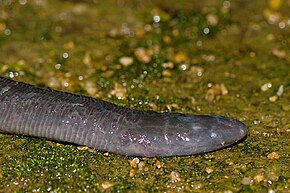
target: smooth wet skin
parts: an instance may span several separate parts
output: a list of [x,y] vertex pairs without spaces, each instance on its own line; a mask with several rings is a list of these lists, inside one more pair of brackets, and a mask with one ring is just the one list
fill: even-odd
[[175,113],[158,113],[148,111],[150,112],[137,112],[140,115],[134,125],[125,127],[127,130],[122,128],[125,126],[119,126],[125,131],[118,136],[122,139],[113,140],[114,147],[121,147],[120,149],[112,150],[110,151],[128,155],[135,155],[148,157],[163,156],[167,156],[188,155],[211,151],[219,149],[231,145],[246,136],[246,126],[242,123],[236,120],[230,118],[219,116],[193,115],[187,115]]
[[242,123],[236,120],[230,118],[218,116],[194,115],[188,115],[176,113],[159,113],[151,111],[136,111],[93,98],[57,91],[40,89],[30,85],[0,77],[0,131],[8,133],[12,133],[28,135],[89,146],[98,150],[106,151],[124,155],[149,157],[189,155],[216,150],[233,144],[245,137],[247,130],[246,126]]

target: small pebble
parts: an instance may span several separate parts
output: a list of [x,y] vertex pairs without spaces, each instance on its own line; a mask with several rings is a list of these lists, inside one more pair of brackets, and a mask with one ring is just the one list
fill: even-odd
[[6,24],[1,22],[0,25],[0,31],[3,32],[6,28]]
[[255,181],[259,183],[260,182],[263,180],[264,180],[264,176],[261,174],[257,174],[254,178]]
[[175,65],[171,62],[165,62],[167,63],[163,63],[162,66],[164,68],[168,68],[172,69],[174,66]]
[[144,161],[140,161],[138,164],[138,169],[141,170],[144,168],[145,164],[145,162]]
[[129,161],[131,167],[136,168],[140,161],[139,158],[135,158]]
[[148,50],[147,50],[144,48],[137,48],[134,53],[135,53],[136,58],[140,61],[145,63],[149,63],[151,61],[151,57],[152,53]]
[[272,88],[272,83],[269,82],[264,84],[260,87],[262,92],[264,92],[271,88]]
[[169,176],[169,177],[173,183],[176,182],[180,182],[181,181],[180,176],[180,174],[178,172],[174,171],[172,171]]
[[152,110],[156,111],[157,109],[157,105],[155,103],[151,102],[150,101],[148,105],[151,107]]
[[113,186],[114,184],[112,182],[106,181],[101,184],[102,188],[106,190],[107,189]]
[[106,152],[102,154],[105,156],[109,156],[109,152]]
[[163,76],[167,77],[171,77],[172,75],[171,71],[169,70],[163,70],[162,73]]
[[228,91],[224,84],[215,84],[215,85],[209,88],[206,93],[205,98],[205,99],[209,101],[213,101],[216,97],[220,95],[224,95],[228,94]]
[[275,191],[271,189],[270,190],[269,188],[268,193],[275,193]]
[[131,169],[129,175],[130,177],[134,177],[136,173],[137,172],[133,169]]
[[273,152],[267,155],[268,160],[269,159],[279,159],[280,157],[280,156],[277,152]]
[[276,94],[278,95],[276,96],[282,96],[284,90],[284,86],[282,85],[280,85]]
[[220,84],[221,94],[223,95],[227,95],[228,93],[228,91],[224,84]]
[[162,168],[164,164],[161,162],[157,160],[154,165],[154,167],[158,169]]
[[207,167],[205,170],[208,174],[212,173],[214,170],[215,169],[211,168]]
[[174,57],[174,60],[176,63],[180,63],[186,61],[187,60],[187,56],[186,53],[182,52],[177,53]]
[[87,146],[77,146],[77,149],[82,151],[87,150],[90,148]]
[[216,15],[212,14],[209,14],[209,16],[208,14],[206,18],[209,25],[213,25],[214,26],[218,24],[219,20],[219,19]]
[[278,98],[279,97],[275,95],[270,97],[269,96],[269,101],[272,102],[276,102]]
[[286,54],[286,51],[284,50],[273,49],[272,52],[272,54],[278,58],[285,58]]
[[124,66],[128,66],[132,64],[133,64],[134,60],[132,57],[131,57],[124,56],[119,59],[120,64],[122,64]]
[[254,181],[249,177],[244,177],[242,180],[242,184],[245,185],[249,185]]
[[144,166],[144,171],[147,172],[151,169],[150,168],[146,166],[145,168]]

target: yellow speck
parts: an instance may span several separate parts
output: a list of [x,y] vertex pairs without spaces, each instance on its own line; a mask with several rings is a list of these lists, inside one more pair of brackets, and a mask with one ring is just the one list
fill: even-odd
[[270,0],[268,1],[269,7],[269,8],[273,10],[277,10],[281,7],[283,0]]
[[147,50],[147,49],[140,47],[142,48],[137,48],[134,52],[137,59],[142,62],[147,63],[149,63],[151,60],[151,55],[153,54],[151,50]]
[[6,28],[6,27],[5,23],[0,23],[0,31],[4,31]]
[[102,155],[107,156],[109,156],[109,154],[110,153],[106,152]]
[[268,160],[269,159],[279,159],[280,157],[280,156],[277,152],[273,152],[267,155]]
[[139,162],[140,162],[139,158],[135,158],[131,160],[130,159],[129,163],[131,167],[136,168]]
[[130,177],[134,177],[136,172],[134,169],[131,169],[129,175]]
[[174,61],[178,63],[180,63],[186,61],[188,58],[186,54],[187,53],[181,52],[177,53],[174,57]]
[[70,41],[64,44],[64,48],[69,49],[73,49],[75,46],[74,42],[72,41]]
[[274,95],[276,96],[273,96],[269,97],[269,101],[272,102],[273,102],[277,101],[278,97],[279,96]]
[[178,172],[174,171],[172,171],[169,176],[169,177],[173,183],[176,182],[180,182],[181,181],[180,176],[180,174]]
[[78,146],[77,149],[83,151],[84,150],[88,150],[88,147],[86,146]]
[[273,49],[272,52],[273,55],[279,58],[285,58],[286,56],[286,51],[284,50]]
[[171,77],[172,75],[171,71],[167,70],[163,70],[162,73],[163,76],[167,77]]
[[212,168],[208,167],[204,170],[209,174],[211,173],[215,170]]
[[154,165],[154,167],[158,169],[162,168],[164,164],[161,162],[157,160]]
[[257,174],[254,178],[255,181],[259,183],[260,182],[263,180],[264,180],[264,176],[261,174]]
[[114,184],[112,182],[106,181],[101,184],[102,188],[106,190],[107,189],[113,186]]

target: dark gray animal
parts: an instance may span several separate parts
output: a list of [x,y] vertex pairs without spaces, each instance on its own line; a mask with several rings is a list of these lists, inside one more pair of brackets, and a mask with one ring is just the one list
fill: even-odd
[[159,113],[151,111],[137,111],[122,107],[100,100],[92,98],[58,91],[41,89],[27,84],[0,77],[0,131],[5,133],[20,134],[46,138],[54,140],[88,146],[95,149],[105,151],[131,156],[155,157],[160,156],[176,156],[196,154],[216,150],[234,144],[246,136],[247,129],[244,124],[236,120],[230,118],[219,116],[197,115],[174,113]]

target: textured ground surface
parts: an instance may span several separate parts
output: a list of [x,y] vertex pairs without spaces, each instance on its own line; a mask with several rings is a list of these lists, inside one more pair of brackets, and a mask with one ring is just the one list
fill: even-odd
[[79,0],[71,1],[37,0],[27,1],[5,0],[0,2],[0,75],[33,84],[45,88],[49,87],[54,89],[96,97],[121,105],[141,110],[169,111],[196,114],[218,114],[232,117],[244,122],[249,128],[247,139],[238,145],[223,150],[205,154],[181,157],[159,158],[135,158],[99,152],[83,147],[23,136],[0,134],[0,192],[97,192],[175,192],[179,191],[210,192],[289,192],[290,177],[289,107],[289,73],[290,59],[289,46],[290,18],[288,1],[272,0],[268,2],[260,1],[185,1],[157,0],[152,2],[123,0],[117,1],[93,1]]

